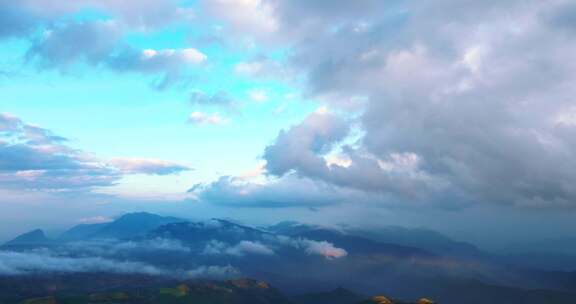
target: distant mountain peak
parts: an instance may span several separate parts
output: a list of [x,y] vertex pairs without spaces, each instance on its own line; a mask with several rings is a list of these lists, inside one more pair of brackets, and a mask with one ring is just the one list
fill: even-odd
[[18,236],[12,240],[7,242],[2,246],[7,247],[16,246],[27,246],[46,245],[51,243],[54,241],[47,238],[43,230],[39,229],[36,229],[25,233]]
[[186,220],[174,217],[164,216],[146,212],[134,212],[124,214],[111,222],[95,224],[85,224],[77,225],[62,234],[61,239],[69,241],[97,238],[108,238],[117,239],[130,238],[144,235],[153,230],[163,225],[180,222],[186,222]]

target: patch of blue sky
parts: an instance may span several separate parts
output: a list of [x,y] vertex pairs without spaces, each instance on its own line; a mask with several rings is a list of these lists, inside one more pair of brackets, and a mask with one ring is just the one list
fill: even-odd
[[[0,50],[0,69],[17,71],[22,76],[0,79],[0,111],[14,114],[26,121],[49,129],[71,140],[70,144],[103,158],[122,157],[137,157],[156,158],[184,163],[196,169],[183,174],[179,179],[186,178],[191,183],[204,182],[225,174],[236,175],[254,168],[264,147],[272,142],[280,130],[298,122],[317,107],[312,103],[305,103],[298,99],[299,88],[293,84],[277,80],[254,79],[235,74],[233,66],[265,51],[256,47],[230,50],[219,44],[196,45],[205,29],[190,30],[188,25],[174,24],[155,32],[128,32],[123,42],[137,49],[197,48],[208,56],[206,65],[188,68],[192,77],[183,84],[159,91],[150,85],[159,75],[145,75],[134,73],[119,73],[100,67],[78,63],[65,73],[54,70],[39,70],[36,64],[22,60],[30,44],[27,40],[12,40],[2,43]],[[210,94],[224,91],[239,103],[237,111],[228,111],[224,108],[190,104],[189,97],[194,89]],[[192,111],[201,111],[209,114],[220,113],[228,122],[222,125],[194,125],[187,120]],[[110,17],[91,10],[86,10],[72,17],[77,21],[104,20]],[[259,102],[250,100],[250,92],[255,90],[266,92],[267,100]],[[285,59],[285,50],[266,51],[270,58],[280,61]],[[131,177],[131,183],[148,177]],[[168,190],[170,182],[168,178],[163,180]]]

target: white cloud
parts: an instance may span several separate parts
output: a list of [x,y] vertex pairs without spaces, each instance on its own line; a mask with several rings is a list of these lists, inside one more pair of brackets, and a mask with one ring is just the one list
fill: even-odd
[[27,274],[33,272],[96,272],[125,273],[129,273],[155,275],[165,275],[168,273],[151,265],[135,262],[122,262],[96,257],[74,258],[53,256],[39,253],[21,253],[4,251],[0,253],[0,274],[11,275]]
[[219,241],[214,240],[207,243],[203,251],[204,254],[211,255],[228,255],[242,257],[248,255],[274,255],[274,251],[270,248],[263,244],[259,242],[249,241],[244,240],[233,246],[227,244]]
[[110,160],[110,164],[121,170],[125,174],[139,174],[162,175],[166,175],[179,173],[185,171],[191,170],[190,167],[175,163],[167,161],[157,159],[135,158],[114,158]]
[[92,217],[87,217],[78,219],[77,222],[81,223],[82,224],[95,224],[112,222],[113,220],[112,218],[104,216],[94,216]]
[[262,103],[265,102],[269,99],[268,92],[264,90],[259,89],[255,89],[248,92],[248,95],[251,100],[258,103]]
[[228,122],[225,118],[221,117],[219,113],[210,114],[197,111],[190,113],[189,121],[194,124],[203,125],[220,125],[224,124]]
[[341,248],[337,248],[332,244],[328,242],[324,241],[313,241],[307,240],[303,241],[306,245],[306,252],[310,254],[317,254],[322,256],[328,259],[335,259],[344,257],[348,255],[347,251]]

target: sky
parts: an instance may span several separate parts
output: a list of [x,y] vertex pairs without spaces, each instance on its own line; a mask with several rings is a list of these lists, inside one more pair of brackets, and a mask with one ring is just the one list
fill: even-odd
[[191,218],[225,217],[261,225],[284,220],[375,228],[388,225],[431,228],[496,250],[511,243],[570,236],[576,204],[576,65],[576,3],[566,0],[455,1],[451,0],[189,0],[77,0],[0,0],[0,241],[39,226],[55,233],[76,224],[107,221],[125,212],[143,210]]

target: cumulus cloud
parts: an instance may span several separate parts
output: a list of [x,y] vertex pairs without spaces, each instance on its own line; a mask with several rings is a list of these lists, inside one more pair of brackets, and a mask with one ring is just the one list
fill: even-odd
[[125,174],[138,174],[161,175],[166,175],[175,174],[191,170],[191,168],[186,166],[175,163],[162,160],[155,159],[135,158],[113,158],[109,163],[119,169]]
[[[571,57],[576,47],[573,38],[573,5],[567,1],[469,1],[455,7],[453,1],[410,1],[393,4],[387,1],[234,1],[230,0],[212,6],[207,10],[242,32],[237,37],[249,35],[259,44],[279,43],[290,50],[288,60],[292,69],[304,77],[307,92],[334,107],[341,107],[340,100],[361,96],[366,100],[359,118],[342,122],[341,132],[321,134],[311,122],[322,120],[308,118],[300,125],[280,133],[275,143],[264,151],[269,174],[283,176],[292,171],[302,176],[340,186],[372,193],[386,193],[411,200],[438,196],[451,200],[535,207],[573,207],[576,200],[576,174],[572,169],[576,154],[575,129],[569,114],[573,105],[575,70]],[[347,165],[327,164],[325,158],[333,146],[342,148]],[[347,125],[354,123],[361,131],[361,136],[349,147],[344,146]],[[265,21],[274,26],[258,28],[250,24],[249,19]],[[238,6],[242,8],[228,15],[223,9]]]
[[[160,75],[155,87],[163,88],[181,81],[188,67],[206,62],[207,56],[195,48],[169,49],[153,50],[155,49],[137,50],[130,47],[122,40],[128,32],[156,30],[172,23],[189,21],[192,14],[192,9],[180,5],[179,1],[160,1],[156,0],[134,1],[120,1],[110,0],[100,1],[86,0],[78,1],[27,0],[23,1],[5,1],[0,5],[1,23],[0,38],[9,37],[23,38],[32,41],[25,58],[30,62],[35,62],[40,68],[67,71],[79,63],[83,63],[98,66],[106,66],[116,71]],[[106,19],[81,21],[71,21],[64,17],[81,11],[84,9],[95,9],[111,16]],[[33,32],[42,32],[38,35],[29,35]]]
[[300,124],[293,127],[286,131],[281,131],[275,143],[265,149],[264,158],[267,162],[266,167],[269,173],[277,175],[282,175],[293,169],[298,169],[301,173],[313,175],[318,174],[326,169],[324,161],[320,155],[329,152],[335,143],[345,138],[349,131],[349,126],[345,121],[334,115],[325,113],[313,113]]
[[263,156],[266,161],[267,173],[281,177],[292,171],[301,176],[317,179],[327,183],[343,187],[378,193],[393,193],[397,195],[412,199],[418,198],[418,194],[428,194],[425,190],[436,190],[445,186],[445,182],[438,178],[434,178],[420,169],[421,161],[420,157],[413,153],[392,153],[385,158],[381,158],[348,145],[344,145],[340,154],[332,153],[346,138],[350,131],[347,122],[335,115],[325,111],[317,111],[309,116],[301,123],[281,132],[274,143],[266,148]]
[[201,2],[203,10],[211,14],[224,21],[229,25],[228,29],[241,34],[247,32],[264,36],[274,33],[278,27],[277,21],[273,14],[273,7],[269,1],[257,0],[223,0],[209,1],[205,0]]
[[31,60],[36,58],[42,68],[55,68],[63,70],[68,69],[71,65],[82,61],[93,64],[98,64],[107,59],[110,54],[119,42],[122,36],[121,30],[117,23],[110,21],[92,21],[94,22],[71,23],[56,26],[46,31],[41,38],[34,42],[28,51],[27,57]]
[[85,63],[97,66],[105,66],[112,70],[119,72],[126,72],[161,76],[153,86],[161,89],[183,81],[188,70],[205,62],[208,58],[205,54],[194,48],[170,49],[149,49],[139,50],[125,45],[122,41],[125,31],[117,21],[88,21],[87,22],[65,23],[54,26],[48,29],[41,38],[34,41],[27,54],[28,61],[36,61],[41,68],[57,69],[65,71],[79,63]]
[[112,0],[91,0],[69,1],[39,0],[23,0],[21,1],[3,1],[0,5],[0,11],[5,15],[2,19],[6,26],[2,30],[13,34],[20,34],[37,26],[54,21],[61,17],[89,8],[109,14],[124,25],[137,30],[149,30],[162,27],[175,22],[189,20],[193,15],[190,8],[180,6],[178,0],[126,0],[122,1]]

